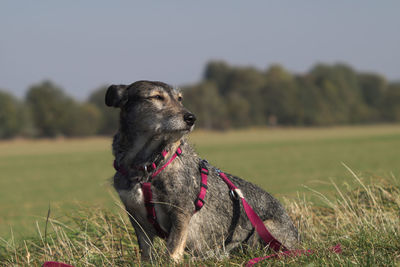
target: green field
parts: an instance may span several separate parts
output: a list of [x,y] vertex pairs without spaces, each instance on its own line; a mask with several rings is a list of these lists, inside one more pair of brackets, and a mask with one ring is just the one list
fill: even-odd
[[[362,173],[366,176],[400,177],[400,125],[385,126],[370,126],[294,129],[257,129],[215,133],[195,131],[190,138],[199,154],[221,169],[253,181],[280,198],[284,196],[296,196],[297,192],[311,193],[307,187],[326,193],[332,190],[331,179],[340,185],[354,181],[342,163],[344,163],[357,173]],[[110,178],[113,174],[111,148],[111,138],[93,138],[74,140],[45,140],[35,141],[19,140],[0,143],[0,237],[9,238],[12,230],[17,239],[34,232],[36,220],[42,223],[50,205],[52,217],[61,220],[65,213],[78,205],[83,205],[97,208],[118,209],[118,200],[111,186]]]

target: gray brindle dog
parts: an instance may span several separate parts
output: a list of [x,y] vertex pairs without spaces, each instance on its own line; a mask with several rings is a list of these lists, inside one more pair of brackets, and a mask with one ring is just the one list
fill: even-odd
[[[166,233],[166,244],[169,255],[175,261],[180,261],[185,250],[196,256],[205,256],[219,252],[227,253],[233,249],[247,245],[251,247],[258,246],[265,246],[247,217],[240,202],[229,194],[229,188],[219,176],[219,170],[202,160],[185,139],[185,135],[192,131],[196,118],[182,104],[182,95],[180,91],[162,82],[139,81],[128,85],[113,85],[108,88],[105,99],[106,105],[120,108],[120,122],[119,129],[113,140],[113,152],[117,171],[114,177],[114,186],[124,204],[136,233],[141,253],[142,259],[147,260],[154,256],[153,240],[162,231]],[[275,238],[279,240],[286,248],[292,248],[298,243],[298,233],[291,220],[280,203],[268,193],[255,185],[238,177],[227,174],[230,180],[236,185]],[[199,171],[201,164],[205,165],[209,171],[207,189],[203,206],[198,212],[194,212],[196,208],[195,203],[201,189],[201,175]],[[156,228],[148,219],[148,210],[149,203],[145,203],[142,184],[146,182],[151,182],[152,201],[153,209],[157,215],[156,220],[161,230]],[[164,166],[163,170],[153,177],[155,170],[149,170],[148,166]],[[180,148],[181,154],[177,157],[175,153]]]

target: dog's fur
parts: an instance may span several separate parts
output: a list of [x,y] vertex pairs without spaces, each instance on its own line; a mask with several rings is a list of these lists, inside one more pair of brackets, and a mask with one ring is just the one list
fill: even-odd
[[[194,214],[194,202],[200,191],[200,179],[199,165],[201,160],[183,137],[192,130],[195,117],[181,104],[182,96],[178,90],[162,82],[139,81],[129,85],[111,85],[106,94],[106,105],[120,108],[120,127],[113,140],[113,151],[117,164],[128,170],[129,175],[125,176],[117,171],[114,177],[114,186],[126,208],[136,233],[143,259],[149,259],[152,255],[152,243],[156,233],[152,225],[148,222],[140,184],[148,177],[144,171],[132,166],[144,166],[158,160],[162,151],[167,149],[168,153],[165,160],[161,160],[159,166],[163,165],[173,154],[180,145],[183,153],[152,180],[152,189],[158,221],[162,228],[169,233],[166,243],[168,252],[171,258],[178,262],[182,257],[185,249],[195,255],[205,256],[220,251],[225,253],[243,245],[256,246],[265,244],[254,230],[239,201],[230,197],[229,189],[219,176],[216,168],[209,165],[208,187],[204,207],[198,212]],[[293,248],[298,240],[298,233],[291,220],[279,202],[268,193],[251,183],[228,174],[229,179],[240,188],[248,202],[264,222],[272,234],[288,248]]]

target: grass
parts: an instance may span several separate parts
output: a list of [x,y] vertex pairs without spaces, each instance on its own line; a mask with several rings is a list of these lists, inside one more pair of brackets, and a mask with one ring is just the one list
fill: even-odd
[[[270,266],[351,266],[355,265],[368,266],[398,266],[400,262],[400,187],[397,181],[392,179],[375,179],[372,184],[367,184],[349,168],[345,166],[349,171],[349,176],[358,183],[357,187],[340,190],[335,184],[331,185],[337,197],[330,199],[322,194],[316,193],[326,205],[324,207],[313,204],[303,198],[284,201],[286,207],[299,229],[303,240],[300,246],[305,249],[311,248],[316,252],[310,256],[286,257],[267,260],[257,265]],[[155,260],[150,263],[141,262],[135,236],[130,227],[127,218],[120,213],[116,215],[101,209],[86,208],[67,217],[75,223],[68,226],[58,220],[50,219],[45,234],[43,229],[37,228],[37,237],[28,239],[18,245],[12,239],[8,241],[4,240],[0,241],[0,265],[25,265],[40,266],[45,260],[56,260],[79,266],[160,266],[171,265],[166,256],[160,253]],[[185,255],[185,259],[181,266],[242,266],[252,258],[264,256],[272,253],[267,250],[251,250],[244,252],[239,252],[223,259],[194,260],[190,255]],[[329,251],[329,247],[339,243],[342,247],[343,253],[336,254]],[[158,251],[164,251],[163,244],[158,240],[155,244]]]
[[[36,255],[34,247],[41,252],[48,250],[40,259],[54,257],[68,261],[72,254],[92,256],[86,259],[90,264],[95,260],[104,260],[105,265],[118,256],[115,243],[113,248],[103,248],[108,241],[101,239],[101,229],[109,225],[121,241],[129,234],[132,243],[122,243],[121,257],[130,263],[138,251],[128,226],[122,230],[121,226],[126,219],[125,214],[114,216],[121,212],[116,195],[111,187],[109,179],[113,175],[110,138],[91,138],[87,139],[28,141],[30,140],[18,140],[0,143],[0,235],[2,246],[0,257],[17,253],[17,258],[9,261],[15,264],[30,255]],[[400,177],[400,155],[398,151],[400,144],[400,125],[372,126],[294,129],[257,129],[225,132],[221,133],[196,131],[190,137],[200,155],[225,171],[241,176],[256,183],[282,200],[288,197],[287,206],[296,219],[299,213],[293,209],[293,205],[298,205],[301,212],[311,211],[308,215],[322,225],[315,224],[315,235],[320,234],[327,238],[324,231],[332,237],[343,238],[322,227],[331,227],[330,222],[324,222],[326,213],[337,223],[337,212],[330,202],[311,191],[315,190],[333,201],[344,201],[339,198],[335,200],[334,193],[342,192],[346,198],[350,191],[343,192],[339,190],[350,190],[358,181],[350,176],[342,162],[356,171],[356,176],[361,174],[374,182],[383,177]],[[71,255],[61,249],[59,243],[49,244],[50,232],[57,233],[58,237],[51,236],[54,240],[63,237],[65,249],[69,246]],[[82,238],[83,224],[90,229],[97,229],[99,241],[91,232]],[[91,247],[90,252],[76,252],[83,248],[83,241],[91,243],[99,249]],[[45,239],[46,216],[50,206],[51,212],[47,235]],[[307,247],[318,247],[311,237],[305,239]],[[259,252],[253,252],[239,257],[238,263]],[[24,249],[30,253],[22,255],[18,244],[23,244]],[[398,180],[394,179],[390,182],[384,182],[394,188]],[[365,233],[364,238],[368,241],[372,234]],[[29,239],[28,236],[39,236],[38,240]],[[72,258],[80,265],[86,265],[80,260]],[[332,240],[322,240],[325,246]],[[337,191],[332,185],[332,181],[338,186]],[[105,256],[93,256],[102,252]],[[126,259],[124,253],[131,253]],[[50,251],[60,251],[51,255]],[[103,246],[97,242],[106,242]],[[377,232],[377,237],[383,233]],[[38,235],[40,229],[42,237]],[[86,209],[79,206],[90,207]]]
[[114,202],[108,192],[111,188],[109,180],[113,172],[111,165],[112,159],[110,151],[110,140],[102,139],[89,139],[85,140],[63,140],[51,141],[47,140],[35,141],[15,141],[0,144],[0,203],[0,236],[10,237],[10,227],[12,226],[16,238],[32,233],[34,229],[34,222],[40,217],[46,216],[47,210],[50,204],[54,216],[63,216],[64,211],[72,209],[76,203],[91,203],[98,207],[112,207]]
[[[223,132],[208,132],[196,131],[190,135],[191,142],[194,143],[199,154],[221,169],[245,178],[256,183],[279,198],[296,196],[297,192],[309,192],[307,187],[315,189],[327,194],[332,191],[330,185],[330,179],[341,185],[348,180],[341,162],[360,172],[377,176],[400,176],[400,155],[395,147],[400,147],[400,125],[291,129],[258,129]],[[9,142],[0,142],[0,213],[0,237],[7,238],[11,237],[11,226],[17,240],[36,231],[33,226],[38,219],[46,216],[50,204],[53,218],[62,219],[66,211],[74,209],[77,204],[85,203],[92,206],[117,210],[116,196],[110,184],[110,178],[113,174],[111,148],[111,138],[67,139],[31,141],[27,140],[17,140]]]

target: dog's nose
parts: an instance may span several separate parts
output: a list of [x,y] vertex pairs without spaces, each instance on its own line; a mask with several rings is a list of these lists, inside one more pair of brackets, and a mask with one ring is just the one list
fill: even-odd
[[183,118],[184,118],[184,120],[187,124],[188,126],[192,126],[196,120],[196,118],[194,114],[190,113],[186,113]]

